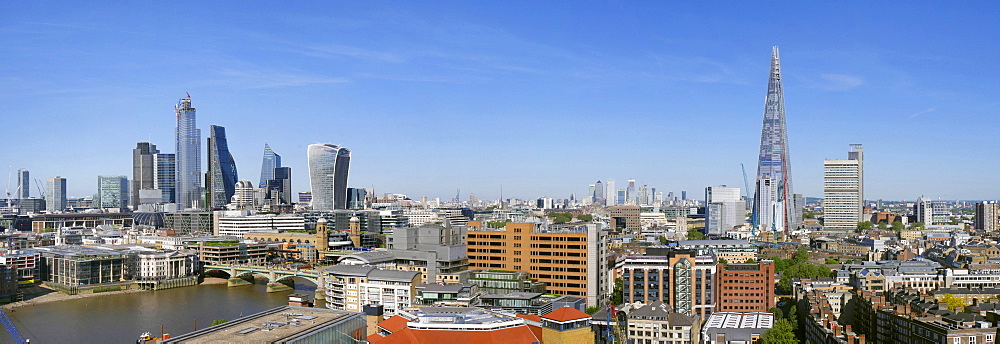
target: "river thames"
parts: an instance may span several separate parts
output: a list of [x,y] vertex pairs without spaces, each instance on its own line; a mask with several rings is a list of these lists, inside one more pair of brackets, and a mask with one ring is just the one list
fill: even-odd
[[[18,308],[9,314],[22,335],[33,343],[134,343],[141,333],[148,332],[159,337],[161,324],[165,332],[175,336],[193,331],[196,322],[199,329],[209,326],[214,320],[221,319],[233,320],[243,315],[248,315],[281,305],[287,304],[287,296],[293,291],[267,293],[265,284],[229,288],[224,284],[205,284],[196,286],[146,292],[109,295],[39,304]],[[297,291],[313,293],[316,287],[307,283],[295,285]],[[4,331],[0,336],[0,343],[14,343]]]

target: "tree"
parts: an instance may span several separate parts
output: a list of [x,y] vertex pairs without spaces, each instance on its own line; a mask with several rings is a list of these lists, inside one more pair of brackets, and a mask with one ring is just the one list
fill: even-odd
[[803,263],[807,261],[808,261],[809,257],[808,249],[804,246],[799,246],[797,251],[795,255],[793,256],[792,260],[796,263]]
[[753,264],[757,262],[754,259],[750,258],[748,259],[743,263],[749,264]]
[[799,342],[794,333],[795,328],[788,319],[777,319],[772,328],[766,331],[762,334],[760,343],[765,344],[797,344]]
[[662,245],[666,245],[668,241],[666,237],[664,236],[659,236],[658,239],[660,244]]
[[832,270],[824,265],[802,264],[796,264],[791,266],[785,271],[782,274],[778,284],[779,293],[783,295],[791,294],[792,290],[791,280],[797,278],[813,278],[828,277],[832,275]]
[[694,228],[690,228],[688,232],[687,239],[690,240],[704,240],[705,238],[703,233]]
[[925,228],[925,224],[921,222],[915,222],[911,224],[910,223],[910,228],[912,228],[922,230]]
[[581,221],[588,222],[589,222],[593,219],[593,215],[589,214],[579,214],[581,215],[577,215],[576,218]]
[[874,224],[870,221],[864,221],[858,223],[857,228],[860,230],[869,230],[874,227]]
[[834,259],[827,259],[826,264],[840,264],[840,262],[838,260]]
[[945,293],[939,301],[947,304],[949,310],[956,311],[960,311],[963,307],[967,305],[967,304],[964,300],[949,293]]
[[888,229],[888,225],[884,222],[879,222],[878,225],[878,229],[883,231]]
[[724,258],[720,258],[722,257],[718,258],[718,263],[721,264],[728,264],[728,261]]
[[599,311],[601,307],[597,306],[594,306],[586,308],[586,313],[590,315],[592,315]]
[[614,288],[611,299],[612,304],[619,305],[623,303],[623,296],[624,286],[623,279],[617,277],[615,280]]
[[768,312],[773,313],[775,319],[779,319],[784,317],[784,313],[780,308],[776,307],[773,307],[769,309]]
[[897,222],[893,222],[892,227],[891,227],[893,231],[900,231],[904,229],[904,226],[901,221],[895,221]]
[[219,319],[214,321],[209,325],[212,326],[213,326],[221,324],[228,322],[228,320],[226,319]]

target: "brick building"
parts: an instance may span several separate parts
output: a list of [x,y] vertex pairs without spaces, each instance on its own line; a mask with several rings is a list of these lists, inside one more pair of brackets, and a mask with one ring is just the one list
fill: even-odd
[[765,260],[757,263],[745,264],[721,264],[717,265],[715,276],[715,289],[716,311],[723,312],[765,312],[775,306],[775,270],[774,261]]

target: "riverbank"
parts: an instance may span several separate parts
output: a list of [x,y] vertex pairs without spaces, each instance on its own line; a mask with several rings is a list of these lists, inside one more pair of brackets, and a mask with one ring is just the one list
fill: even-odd
[[228,279],[223,278],[211,277],[204,277],[203,281],[200,285],[227,285],[228,283]]
[[5,310],[14,310],[18,308],[26,307],[34,305],[61,301],[70,300],[125,294],[148,292],[150,290],[132,289],[95,293],[80,294],[74,295],[69,295],[43,285],[24,289],[26,299],[1,306]]

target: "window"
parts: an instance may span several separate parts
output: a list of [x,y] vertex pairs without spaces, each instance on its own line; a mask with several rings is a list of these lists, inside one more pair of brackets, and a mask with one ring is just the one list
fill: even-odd
[[986,333],[984,342],[993,342],[993,335],[991,334],[987,334]]

